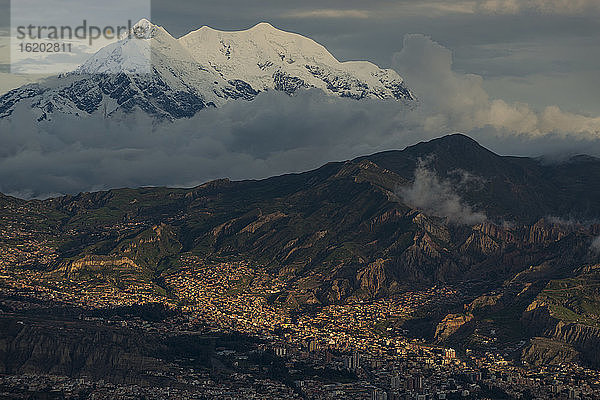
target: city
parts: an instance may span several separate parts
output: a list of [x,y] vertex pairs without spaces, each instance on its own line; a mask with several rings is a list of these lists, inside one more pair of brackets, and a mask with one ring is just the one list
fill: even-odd
[[[113,285],[111,291],[94,281],[56,279],[50,274],[26,272],[2,268],[2,319],[15,318],[28,307],[42,307],[39,302],[80,308],[84,310],[159,303],[176,315],[161,321],[149,321],[138,318],[119,321],[108,317],[77,316],[93,324],[137,329],[164,335],[189,333],[207,335],[234,333],[246,335],[257,340],[251,347],[242,349],[212,348],[216,361],[203,368],[186,368],[175,363],[157,374],[169,378],[170,386],[161,390],[94,381],[89,378],[68,379],[60,376],[3,376],[0,387],[5,393],[30,391],[74,398],[88,392],[93,399],[111,398],[116,392],[133,399],[143,394],[147,399],[177,394],[181,398],[285,398],[329,399],[340,398],[373,399],[533,398],[594,399],[600,395],[600,372],[572,364],[536,367],[512,362],[506,355],[520,348],[497,348],[493,344],[462,352],[419,338],[413,338],[398,323],[430,304],[460,300],[457,290],[447,287],[436,287],[383,300],[316,307],[309,313],[297,313],[298,303],[292,300],[294,295],[280,296],[292,288],[276,278],[270,278],[265,270],[239,262],[206,265],[190,254],[181,257],[188,267],[164,277],[170,296],[162,296],[151,283],[128,281],[124,291]],[[272,357],[282,370],[273,373],[247,360],[258,357]],[[20,324],[37,323],[32,320]]]

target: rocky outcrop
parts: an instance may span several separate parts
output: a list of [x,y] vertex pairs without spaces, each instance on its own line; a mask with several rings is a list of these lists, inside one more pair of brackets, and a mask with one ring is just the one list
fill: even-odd
[[359,284],[360,289],[364,292],[367,297],[372,298],[383,295],[386,291],[387,285],[388,284],[384,266],[386,265],[386,260],[382,259],[378,259],[370,264],[358,272],[356,279]]
[[451,237],[449,229],[446,223],[441,220],[437,218],[431,218],[420,212],[418,212],[412,220],[414,223],[430,236],[442,241],[447,242],[451,240]]
[[254,233],[260,228],[266,224],[270,223],[279,219],[286,217],[286,214],[279,212],[275,212],[270,214],[265,215],[261,215],[258,219],[252,222],[243,228],[239,233]]
[[488,222],[484,222],[475,226],[474,230],[480,232],[489,237],[500,241],[506,243],[513,243],[518,241],[513,232],[498,225]]
[[570,362],[578,362],[581,360],[579,352],[570,344],[556,340],[540,337],[531,338],[530,344],[521,352],[521,360],[530,364],[537,365],[558,365]]
[[527,238],[530,243],[539,244],[545,244],[558,241],[567,235],[573,228],[567,225],[551,223],[543,219],[542,219],[529,228],[528,236]]
[[123,328],[112,328],[79,321],[62,322],[7,318],[0,319],[0,374],[45,374],[74,377],[90,377],[116,383],[169,385],[169,380],[164,377],[172,366],[166,360],[187,353],[208,364],[212,350],[211,342],[196,338],[189,342],[180,337],[166,337]]
[[490,310],[497,305],[499,301],[502,297],[502,294],[496,293],[491,294],[485,294],[478,297],[469,304],[464,307],[470,313],[485,312]]
[[67,278],[71,279],[82,272],[99,272],[103,270],[109,270],[117,272],[139,272],[143,269],[140,267],[130,259],[126,257],[117,257],[105,256],[89,255],[71,262],[64,263],[51,273],[61,275]]
[[[574,322],[566,322],[559,319],[553,315],[548,304],[539,300],[535,300],[526,309],[521,319],[530,333],[558,343],[568,344],[567,345],[581,354],[580,359],[588,365],[600,366],[600,354],[597,350],[600,346],[600,328]],[[554,352],[552,358],[555,361],[560,361],[559,353]],[[545,358],[539,355],[534,359],[549,361],[549,356]],[[563,361],[569,361],[566,357]]]
[[600,366],[600,354],[598,350],[600,347],[600,328],[588,326],[582,324],[572,323],[566,323],[560,320],[553,329],[547,334],[553,339],[567,343],[577,349],[581,354],[581,358],[589,365]]
[[446,339],[456,332],[464,325],[469,322],[474,318],[472,314],[449,314],[436,326],[435,337],[436,341],[440,342]]
[[461,252],[480,255],[479,254],[487,256],[498,253],[500,249],[500,245],[493,239],[491,237],[484,234],[476,231],[471,234],[460,248]]

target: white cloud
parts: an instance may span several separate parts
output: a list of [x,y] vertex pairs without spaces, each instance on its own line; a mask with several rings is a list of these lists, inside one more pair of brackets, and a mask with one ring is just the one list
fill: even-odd
[[399,1],[392,3],[369,4],[369,8],[356,8],[352,9],[336,8],[297,10],[284,13],[280,16],[292,18],[371,18],[386,19],[402,17],[442,17],[450,15],[507,15],[530,14],[561,15],[588,15],[600,12],[600,3],[596,0],[459,0],[455,1],[437,0],[425,0],[421,1]]
[[479,12],[501,14],[517,14],[525,12],[529,12],[547,14],[555,14],[570,15],[600,12],[600,3],[596,0],[478,0],[474,9]]
[[48,76],[44,75],[20,75],[8,73],[0,72],[0,96],[11,90],[22,86],[26,84],[31,83],[37,82]]
[[500,99],[491,99],[483,85],[483,78],[477,75],[456,73],[452,68],[452,52],[424,35],[406,35],[403,50],[394,56],[395,67],[422,101],[422,110],[424,114],[424,125],[426,129],[444,131],[451,129],[467,132],[479,128],[490,127],[519,134],[540,135],[552,133],[572,133],[583,134],[596,138],[600,136],[600,117],[590,117],[562,111],[556,106],[549,106],[541,112],[536,112],[526,103],[509,103]]
[[[21,194],[26,197],[128,186],[133,187],[148,185],[192,186],[214,178],[228,177],[233,179],[260,178],[282,173],[305,171],[331,161],[343,160],[383,150],[396,149],[458,131],[468,134],[493,150],[504,154],[537,155],[548,153],[571,152],[600,155],[600,138],[597,133],[598,119],[564,112],[554,106],[538,113],[527,105],[490,99],[483,87],[481,76],[453,72],[451,52],[425,36],[413,35],[406,38],[403,51],[395,57],[396,67],[419,97],[419,104],[413,111],[394,101],[354,100],[324,96],[318,89],[299,93],[291,97],[276,91],[260,94],[253,102],[233,101],[221,108],[205,110],[188,120],[159,124],[139,115],[125,121],[107,121],[94,117],[79,119],[55,117],[53,124],[36,125],[25,105],[20,106],[11,119],[0,122],[0,192]],[[442,194],[444,214],[459,220],[477,221],[480,217],[451,194],[445,183],[425,170],[420,171],[418,191],[428,189]],[[463,176],[464,181],[475,185],[477,181]]]
[[[458,224],[471,225],[483,222],[487,219],[484,213],[474,211],[469,205],[464,203],[460,196],[455,192],[451,182],[439,178],[435,172],[427,168],[427,163],[421,161],[416,169],[414,181],[410,186],[399,188],[398,193],[406,204],[421,210],[429,214],[447,218],[451,222]],[[475,178],[471,175],[467,175],[465,179],[470,182]]]
[[328,18],[332,19],[343,18],[347,18],[351,19],[355,18],[362,19],[372,17],[374,13],[368,10],[354,9],[315,9],[313,10],[304,10],[294,11],[283,14],[284,17],[297,18]]

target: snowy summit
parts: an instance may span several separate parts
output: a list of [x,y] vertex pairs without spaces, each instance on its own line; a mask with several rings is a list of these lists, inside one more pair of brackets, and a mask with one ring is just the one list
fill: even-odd
[[385,99],[412,101],[414,97],[396,72],[390,69],[382,69],[367,61],[340,62],[322,45],[304,36],[280,30],[264,22],[244,31],[221,31],[205,26],[178,39],[169,34],[165,29],[142,19],[133,28],[135,33],[101,49],[75,71],[38,84],[28,85],[10,92],[0,98],[0,118],[10,116],[17,106],[27,99],[39,120],[48,120],[56,112],[80,115],[103,113],[108,116],[129,112],[136,108],[160,118],[174,119],[190,117],[205,107],[218,107],[231,100],[238,99],[251,100],[262,91],[277,90],[291,95],[304,88],[317,88],[329,95],[357,99]]

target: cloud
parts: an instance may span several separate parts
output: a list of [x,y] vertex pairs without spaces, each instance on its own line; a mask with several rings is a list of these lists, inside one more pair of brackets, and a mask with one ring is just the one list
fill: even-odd
[[343,18],[370,18],[383,19],[396,18],[400,16],[405,17],[413,17],[422,16],[431,17],[442,16],[450,14],[472,14],[476,12],[473,2],[456,2],[450,3],[446,1],[423,1],[410,3],[400,2],[391,5],[387,4],[379,5],[375,4],[371,4],[369,8],[361,9],[346,9],[342,8],[334,9],[318,9],[298,10],[290,12],[285,12],[280,16],[288,18],[310,19],[315,18],[326,18],[330,19]]
[[567,219],[560,217],[553,216],[549,216],[545,219],[549,222],[556,225],[559,225],[570,228],[584,227],[588,227],[593,224],[598,222],[596,221],[582,221],[578,219],[568,218]]
[[[395,66],[419,98],[418,106],[410,109],[395,101],[355,100],[324,96],[320,90],[302,91],[291,97],[281,92],[272,91],[260,94],[253,102],[233,101],[218,109],[202,110],[194,118],[158,124],[142,114],[132,115],[123,120],[105,120],[100,117],[75,118],[55,115],[52,124],[36,124],[26,104],[21,104],[10,119],[0,120],[0,192],[27,197],[44,197],[58,193],[73,193],[119,187],[160,186],[192,186],[213,179],[227,177],[234,179],[261,178],[289,172],[299,172],[318,167],[329,161],[339,161],[384,150],[401,149],[414,143],[457,132],[464,132],[500,154],[537,155],[552,153],[584,153],[600,156],[600,139],[597,133],[597,119],[563,112],[555,106],[538,113],[527,106],[491,99],[483,88],[481,77],[453,72],[451,52],[425,36],[411,35],[404,40],[404,49],[395,58]],[[423,190],[438,191],[446,201],[441,205],[445,216],[452,215],[456,221],[477,221],[481,217],[453,196],[448,185],[423,169],[418,177]],[[464,184],[478,185],[477,178],[455,171]]]
[[[413,142],[409,132],[400,132],[397,117],[402,110],[397,102],[361,101],[327,97],[317,90],[310,90],[292,97],[280,92],[262,93],[253,102],[233,101],[221,108],[204,110],[191,119],[159,124],[141,113],[130,116],[124,120],[104,120],[101,116],[84,118],[54,115],[52,122],[37,125],[25,103],[19,106],[10,119],[0,120],[0,192],[39,197],[54,193],[69,193],[118,187],[135,187],[147,185],[192,186],[213,179],[227,177],[234,179],[259,178],[289,172],[299,172],[318,167],[329,161],[345,159],[400,145],[405,146]],[[364,135],[373,129],[371,136]]]
[[424,115],[424,127],[429,130],[443,131],[449,129],[459,130],[465,132],[480,128],[489,127],[514,133],[537,136],[552,133],[571,133],[584,134],[592,138],[600,138],[600,117],[590,117],[562,111],[556,106],[549,106],[540,112],[534,110],[526,103],[509,103],[500,99],[491,99],[483,86],[483,78],[477,75],[456,73],[452,68],[452,52],[424,35],[406,35],[404,41],[403,51],[394,54],[394,66],[421,100],[422,111]]
[[476,0],[454,1],[453,2],[434,0],[427,0],[413,3],[400,3],[395,6],[406,13],[412,13],[416,15],[424,15],[423,11],[430,11],[429,15],[468,14],[487,14],[506,15],[529,14],[564,15],[583,15],[600,11],[600,4],[595,0]]
[[[20,74],[16,74],[5,72],[2,72],[3,68],[3,64],[0,64],[0,96],[11,90],[22,86],[27,84],[32,83],[38,82],[49,76],[47,75],[40,75]],[[5,68],[6,71],[10,71],[10,67],[8,64]]]
[[294,18],[326,18],[330,19],[347,18],[352,19],[356,18],[361,19],[368,18],[373,15],[369,10],[351,9],[316,9],[312,10],[307,10],[287,12],[282,15],[283,17]]
[[[469,205],[464,203],[460,196],[455,192],[452,183],[449,181],[440,179],[435,172],[428,169],[426,162],[420,161],[415,173],[414,183],[406,187],[402,187],[397,191],[402,200],[412,207],[419,209],[429,214],[447,218],[450,222],[463,225],[472,225],[483,222],[487,219],[484,213],[473,211]],[[473,175],[466,176],[465,184],[473,181]]]
[[570,15],[600,12],[600,3],[595,0],[480,0],[476,2],[475,10],[484,13],[507,14],[517,14],[526,12],[531,13]]
[[529,15],[533,14],[550,15],[588,15],[600,12],[600,3],[596,0],[462,0],[456,1],[434,0],[424,0],[416,2],[398,1],[393,3],[383,2],[374,2],[367,8],[348,8],[304,9],[281,13],[281,17],[302,19],[323,18],[333,19],[340,18],[369,18],[386,19],[402,17],[443,17],[451,15],[518,15],[522,14]]
[[487,180],[479,176],[477,176],[468,171],[460,169],[456,169],[448,172],[449,175],[458,178],[457,185],[461,188],[470,190],[475,191],[479,191],[484,189],[487,182]]

